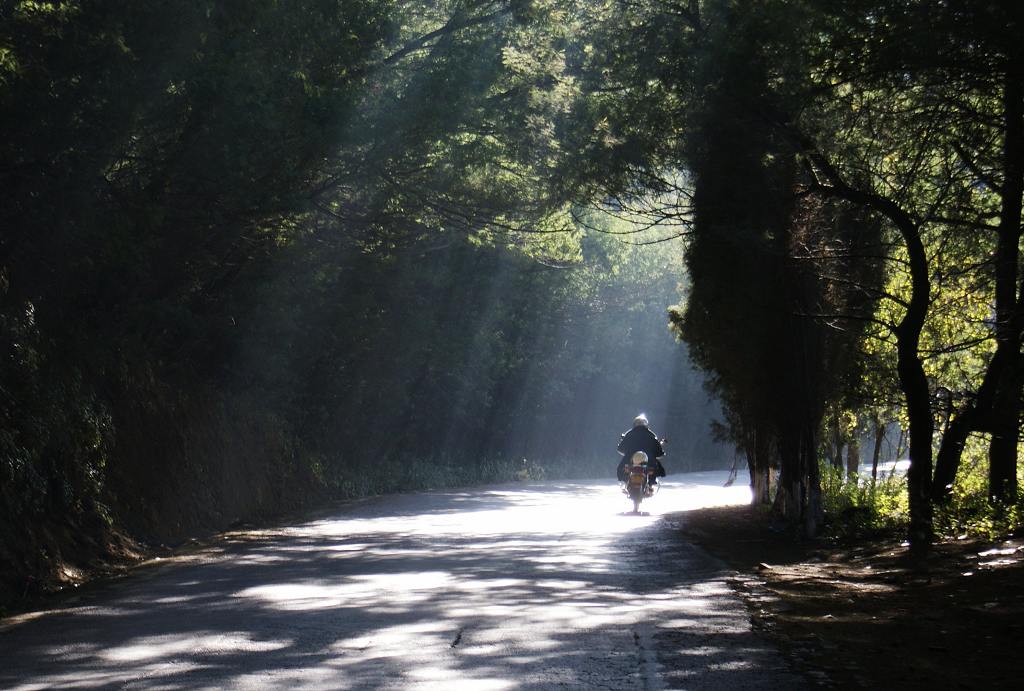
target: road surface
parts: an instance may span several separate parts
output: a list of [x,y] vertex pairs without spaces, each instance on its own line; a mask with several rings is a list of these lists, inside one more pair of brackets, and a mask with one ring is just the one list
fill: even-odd
[[233,533],[200,552],[139,569],[133,576],[100,587],[55,611],[26,615],[0,623],[0,689],[87,688],[561,689],[790,689],[804,686],[766,642],[751,631],[743,604],[730,592],[722,566],[676,536],[664,514],[699,506],[747,501],[747,487],[723,489],[724,472],[669,476],[660,495],[642,505],[651,515],[624,515],[631,506],[614,483],[536,483],[384,497],[341,505],[328,516],[290,527]]

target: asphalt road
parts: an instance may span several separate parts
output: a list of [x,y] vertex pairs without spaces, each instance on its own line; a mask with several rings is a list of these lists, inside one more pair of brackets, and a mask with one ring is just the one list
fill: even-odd
[[643,506],[651,515],[625,515],[630,506],[613,483],[537,483],[385,497],[338,506],[330,515],[300,525],[231,534],[200,552],[139,569],[135,575],[95,589],[58,609],[0,622],[0,689],[72,688],[587,689],[786,689],[803,687],[803,681],[787,672],[780,655],[751,630],[745,609],[728,588],[722,566],[676,536],[664,514],[698,506],[747,501],[746,487],[723,489],[724,472],[669,476],[661,493]]

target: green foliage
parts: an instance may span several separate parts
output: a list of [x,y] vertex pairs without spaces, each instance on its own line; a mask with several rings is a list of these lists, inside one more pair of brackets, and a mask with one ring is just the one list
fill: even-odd
[[[847,402],[851,385],[865,368],[859,346],[864,326],[874,308],[869,296],[881,283],[879,224],[855,209],[807,194],[793,194],[801,185],[800,144],[781,127],[805,108],[804,90],[814,58],[802,39],[809,13],[802,3],[767,2],[741,8],[733,2],[707,2],[671,16],[655,3],[649,4],[650,20],[672,24],[676,34],[657,34],[672,52],[674,72],[664,76],[664,86],[677,91],[670,117],[679,136],[673,156],[674,165],[687,168],[692,205],[678,210],[692,215],[686,259],[691,282],[685,304],[672,311],[672,324],[708,377],[708,384],[727,409],[723,431],[745,454],[760,477],[773,465],[782,469],[784,491],[778,504],[786,513],[816,523],[817,466],[816,451],[826,409]],[[790,497],[790,487],[802,488]]]
[[[906,312],[910,275],[898,232],[878,214],[820,193],[823,159],[860,190],[885,196],[920,220],[932,291],[919,351],[942,415],[964,411],[993,359],[993,222],[1001,212],[1003,59],[1017,49],[1010,5],[976,10],[970,3],[814,2],[492,0],[421,2],[334,0],[171,3],[8,2],[0,10],[0,185],[0,519],[39,520],[38,534],[0,533],[0,560],[24,564],[55,551],[57,528],[120,524],[158,540],[322,497],[612,472],[614,436],[636,411],[663,412],[673,471],[719,460],[703,426],[708,399],[665,327],[664,307],[678,302],[671,319],[725,407],[725,437],[768,463],[800,461],[786,470],[814,496],[817,442],[828,414],[837,439],[854,435],[857,421],[899,418],[894,329]],[[898,478],[868,485],[825,470],[824,501],[836,535],[889,530],[906,519]],[[989,532],[1015,528],[1020,506],[987,506],[974,459],[939,521],[947,530]]]
[[[1015,501],[1007,503],[994,501],[989,497],[988,472],[988,462],[985,452],[983,437],[973,436],[965,447],[964,458],[950,496],[936,507],[936,531],[948,538],[967,536],[993,540],[1017,533],[1024,527],[1024,491],[1019,490]],[[1018,487],[1024,487],[1024,469],[1018,468]]]
[[[907,3],[877,0],[831,3],[775,1],[743,4],[724,0],[692,3],[630,2],[613,11],[599,2],[592,13],[605,13],[607,45],[582,64],[600,66],[602,90],[586,102],[596,117],[592,132],[613,134],[603,141],[622,141],[631,127],[641,130],[630,159],[590,147],[590,163],[627,171],[636,186],[655,190],[662,171],[687,166],[692,176],[692,204],[675,210],[693,213],[693,239],[687,252],[692,281],[687,303],[673,312],[673,321],[726,406],[726,433],[752,460],[768,452],[782,460],[803,453],[804,466],[790,475],[814,489],[815,465],[809,456],[826,407],[837,421],[848,410],[862,419],[911,421],[915,536],[927,534],[933,418],[964,422],[962,429],[994,431],[992,483],[1010,488],[1017,459],[1013,449],[1019,423],[1022,362],[1018,324],[1024,312],[1018,283],[1022,174],[1019,28],[1024,17],[1018,4],[969,2]],[[950,454],[938,455],[948,469]]]
[[[552,0],[407,2],[336,0],[231,3],[81,2],[11,2],[0,8],[0,185],[6,196],[0,208],[0,522],[0,561],[15,565],[0,586],[73,557],[66,534],[100,533],[112,524],[154,541],[174,542],[194,532],[323,498],[488,481],[612,474],[616,434],[640,408],[665,414],[659,430],[673,438],[671,468],[715,463],[717,450],[704,433],[706,397],[665,327],[664,307],[678,300],[681,251],[676,241],[641,249],[613,215],[595,190],[643,195],[634,166],[620,173],[603,165],[635,162],[634,148],[652,133],[612,123],[628,104],[593,91],[606,64],[592,31],[617,12],[616,3]],[[17,529],[23,520],[40,527],[29,535]]]
[[825,534],[832,538],[841,540],[894,535],[906,529],[909,513],[905,475],[895,474],[873,481],[869,478],[849,477],[843,469],[822,462],[821,467],[822,498],[825,514]]
[[[0,208],[0,473],[0,562],[12,567],[0,575],[0,591],[26,574],[46,576],[62,557],[87,562],[102,548],[104,531],[114,520],[165,540],[180,536],[188,527],[231,519],[234,513],[269,504],[266,458],[273,455],[274,474],[290,492],[304,486],[292,454],[266,438],[268,453],[232,454],[260,436],[253,428],[288,432],[272,410],[254,414],[241,393],[218,387],[231,344],[227,329],[232,279],[243,265],[271,254],[288,223],[276,224],[281,215],[302,212],[312,183],[347,122],[369,65],[388,33],[387,3],[316,0],[285,4],[272,1],[228,4],[132,2],[72,2],[6,2],[0,9],[0,155],[0,184],[5,196]],[[199,421],[189,405],[212,415]]]
[[[874,483],[864,478],[850,479],[843,470],[823,463],[821,467],[823,499],[826,513],[826,534],[836,539],[851,539],[894,535],[905,529],[908,516],[905,476],[898,474],[885,477]],[[987,460],[982,438],[973,437],[965,452],[965,463],[961,467],[953,492],[947,501],[936,506],[935,527],[937,536],[947,539],[967,537],[994,540],[1018,533],[1024,525],[1024,493],[1019,494],[1016,502],[1008,504],[993,502],[989,497]]]

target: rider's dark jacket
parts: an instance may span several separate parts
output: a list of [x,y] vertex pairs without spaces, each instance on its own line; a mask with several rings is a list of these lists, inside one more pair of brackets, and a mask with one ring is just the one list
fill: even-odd
[[638,451],[644,451],[647,455],[650,463],[654,466],[656,477],[662,477],[666,474],[663,466],[657,459],[665,455],[664,449],[656,436],[649,428],[642,426],[635,426],[623,435],[618,445],[618,452],[624,455],[617,468],[617,475],[620,480],[624,480],[625,467],[629,462],[632,455]]

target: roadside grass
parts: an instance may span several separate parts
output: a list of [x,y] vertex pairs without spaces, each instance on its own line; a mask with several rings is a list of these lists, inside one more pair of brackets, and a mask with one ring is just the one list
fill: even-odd
[[[868,539],[905,534],[909,515],[905,473],[894,473],[874,481],[864,477],[848,477],[844,471],[822,463],[821,470],[823,503],[826,516],[825,537],[841,541]],[[983,440],[974,438],[965,450],[962,463],[950,498],[934,505],[934,528],[938,539],[971,538],[991,540],[1020,533],[1024,527],[1024,467],[1018,467],[1018,491],[1015,501],[1006,504],[992,501],[988,495],[988,461]]]
[[822,496],[826,520],[825,537],[838,540],[866,539],[887,536],[905,530],[909,516],[909,506],[906,488],[906,477],[900,474],[894,474],[875,480],[858,476],[848,477],[844,470],[822,463],[821,468]]
[[988,497],[988,462],[983,458],[970,463],[966,463],[959,473],[950,498],[944,503],[936,506],[935,521],[936,534],[945,537],[975,537],[992,540],[1005,536],[1019,534],[1024,526],[1024,468],[1018,467],[1018,491],[1015,501],[1008,503],[995,502]]

